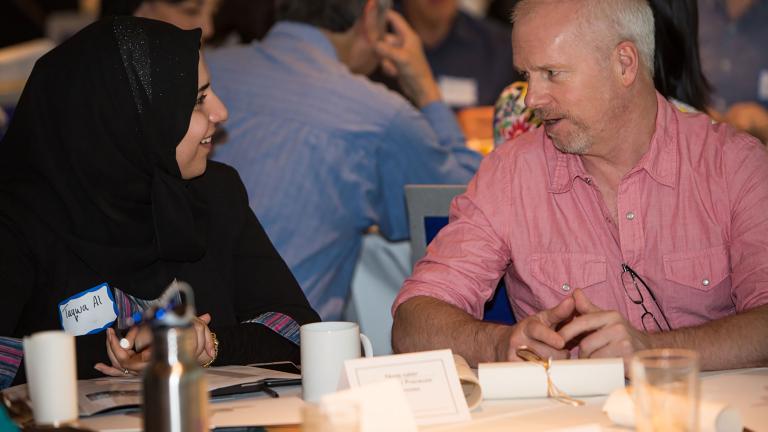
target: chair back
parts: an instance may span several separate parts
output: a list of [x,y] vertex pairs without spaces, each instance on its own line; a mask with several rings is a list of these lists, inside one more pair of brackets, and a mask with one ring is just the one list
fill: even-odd
[[426,247],[439,230],[448,223],[448,212],[452,198],[466,191],[466,185],[421,184],[417,185],[410,184],[405,186],[405,191],[410,229],[410,238],[413,264],[425,255]]
[[[448,212],[452,198],[466,191],[466,185],[405,185],[405,191],[410,229],[412,260],[413,265],[425,255],[427,246],[442,228],[448,224]],[[517,322],[512,311],[503,280],[501,280],[493,296],[485,305],[483,320],[511,325]]]

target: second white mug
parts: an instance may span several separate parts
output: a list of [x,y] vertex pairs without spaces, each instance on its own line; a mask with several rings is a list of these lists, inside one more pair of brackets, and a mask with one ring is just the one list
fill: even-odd
[[359,331],[359,326],[352,322],[319,322],[300,326],[302,381],[303,397],[306,402],[317,402],[322,396],[336,391],[340,382],[344,361],[361,357],[361,342],[365,357],[372,357],[372,348],[371,343],[367,337]]

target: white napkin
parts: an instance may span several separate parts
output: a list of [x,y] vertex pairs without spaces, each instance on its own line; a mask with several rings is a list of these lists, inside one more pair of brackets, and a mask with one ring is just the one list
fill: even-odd
[[[733,408],[725,404],[713,401],[701,400],[699,408],[699,426],[700,432],[741,432],[743,429],[743,423],[739,412]],[[608,416],[612,422],[618,425],[626,427],[635,427],[635,417],[634,404],[631,396],[627,388],[618,389],[611,393],[603,407],[603,410]]]
[[[622,358],[610,358],[608,359],[589,359],[557,360],[552,362],[550,374],[553,383],[561,390],[572,397],[606,395],[618,388],[624,388],[624,371]],[[547,378],[545,370],[541,365],[528,362],[507,362],[503,363],[480,363],[478,370],[478,374],[483,397],[489,399],[525,398],[547,397]]]

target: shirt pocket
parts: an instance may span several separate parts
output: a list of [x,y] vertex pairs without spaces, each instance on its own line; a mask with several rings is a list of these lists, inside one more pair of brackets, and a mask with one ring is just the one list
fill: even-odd
[[530,270],[533,277],[546,286],[564,296],[569,295],[576,288],[586,288],[606,281],[606,256],[576,253],[540,253],[531,255],[530,262]]
[[722,245],[698,251],[668,254],[663,256],[665,278],[670,281],[705,292],[710,291],[726,279],[730,273],[728,252],[726,246]]

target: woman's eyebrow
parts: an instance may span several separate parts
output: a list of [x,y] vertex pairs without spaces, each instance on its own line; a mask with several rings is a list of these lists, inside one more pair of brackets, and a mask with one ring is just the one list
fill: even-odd
[[210,82],[203,85],[198,89],[198,93],[202,92],[206,90],[210,87]]

